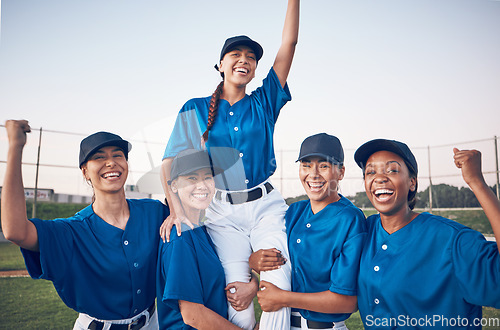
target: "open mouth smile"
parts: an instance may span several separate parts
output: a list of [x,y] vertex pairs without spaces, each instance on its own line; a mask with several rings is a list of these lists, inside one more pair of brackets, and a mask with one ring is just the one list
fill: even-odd
[[237,67],[233,70],[238,73],[245,74],[245,75],[249,73],[249,70],[245,68],[241,67]]
[[208,193],[195,193],[197,194],[192,194],[192,195],[195,199],[203,201],[207,199],[208,197]]
[[315,182],[307,182],[307,184],[309,188],[312,192],[316,192],[321,190],[325,184],[325,182],[319,182],[321,183]]
[[390,189],[377,189],[373,192],[373,196],[374,194],[376,198],[382,201],[387,200],[393,196],[394,195],[394,191]]
[[122,173],[115,171],[112,172],[108,172],[103,174],[102,177],[105,179],[111,179],[118,178],[122,175],[120,174]]

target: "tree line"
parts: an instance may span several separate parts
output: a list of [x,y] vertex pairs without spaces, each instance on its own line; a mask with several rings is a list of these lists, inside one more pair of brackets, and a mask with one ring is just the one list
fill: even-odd
[[[481,207],[477,199],[469,188],[463,187],[460,188],[445,184],[432,185],[432,208],[456,208]],[[359,192],[352,196],[345,196],[359,208],[373,207],[365,193],[366,192]],[[429,208],[430,205],[429,200],[429,187],[422,191],[417,193],[417,199],[416,208]],[[297,201],[307,199],[307,195],[302,195],[292,198],[286,199],[287,205]],[[490,187],[495,194],[496,191],[495,187]]]

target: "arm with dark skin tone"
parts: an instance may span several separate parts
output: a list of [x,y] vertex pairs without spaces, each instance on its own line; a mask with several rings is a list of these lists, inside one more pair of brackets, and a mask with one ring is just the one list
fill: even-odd
[[[261,281],[260,286],[261,290],[257,294],[259,303],[263,311],[269,312],[276,311],[284,307],[288,307],[302,309],[324,313],[351,313],[357,311],[357,297],[337,294],[328,290],[322,292],[312,293],[301,293],[282,290],[270,283],[265,281]],[[267,250],[260,250],[252,254],[249,260],[250,267],[257,272],[276,269],[285,263],[285,260],[277,249],[269,249]]]
[[261,271],[269,271],[277,269],[282,265],[286,263],[286,258],[284,258],[279,250],[274,248],[270,249],[261,249],[251,254],[249,260],[249,264],[250,268],[257,272],[259,275]]
[[476,150],[460,150],[454,147],[454,162],[457,168],[461,169],[464,181],[467,183],[475,195],[482,207],[490,223],[494,233],[499,253],[500,253],[500,202],[485,182],[481,169],[481,153]]

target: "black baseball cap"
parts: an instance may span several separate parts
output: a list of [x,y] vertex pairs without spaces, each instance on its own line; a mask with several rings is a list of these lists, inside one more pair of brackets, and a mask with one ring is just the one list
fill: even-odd
[[263,49],[260,44],[254,41],[248,37],[244,35],[239,35],[241,36],[236,36],[228,38],[225,42],[221,51],[220,60],[222,60],[225,54],[233,49],[239,45],[244,45],[252,49],[256,56],[256,60],[259,61],[263,54]]
[[174,158],[172,162],[170,174],[170,181],[167,183],[169,184],[180,176],[188,174],[204,168],[211,168],[213,175],[221,173],[221,170],[218,168],[213,166],[210,156],[206,150],[186,149],[186,150],[179,152]]
[[132,146],[128,141],[124,140],[119,136],[115,134],[107,132],[102,131],[93,134],[89,136],[82,140],[80,144],[79,163],[80,169],[84,163],[98,150],[103,147],[108,146],[116,146],[123,150],[126,159],[128,160],[128,152],[131,150]]
[[337,137],[324,133],[320,133],[307,137],[302,143],[297,161],[300,161],[306,157],[317,156],[323,157],[327,160],[333,163],[343,164],[344,160],[344,153],[343,148],[340,141]]
[[418,174],[418,167],[417,162],[413,154],[409,148],[406,144],[395,140],[380,139],[376,139],[365,143],[356,150],[354,157],[355,161],[363,170],[369,157],[375,152],[384,150],[392,152],[396,154],[402,158],[405,162],[407,166],[413,173]]

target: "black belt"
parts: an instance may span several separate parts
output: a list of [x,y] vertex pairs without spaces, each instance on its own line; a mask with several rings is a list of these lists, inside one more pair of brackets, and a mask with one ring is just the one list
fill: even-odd
[[[111,324],[109,330],[137,330],[142,328],[146,324],[147,320],[146,315],[141,315],[138,319],[128,324]],[[102,330],[104,326],[104,322],[93,320],[89,325],[88,330]],[[155,311],[155,303],[153,303],[148,309],[150,320],[153,315]]]
[[[254,201],[262,197],[263,195],[262,189],[259,187],[252,190],[245,192],[237,192],[227,193],[226,196],[225,201],[234,204],[242,204],[242,203]],[[267,194],[268,194],[274,189],[272,185],[268,182],[264,184]],[[215,199],[222,200],[222,192],[218,190],[215,195]]]
[[[335,327],[333,322],[320,322],[316,321],[306,320],[307,322],[307,327],[310,329],[327,329]],[[301,328],[301,316],[291,315],[291,326],[294,327]]]

